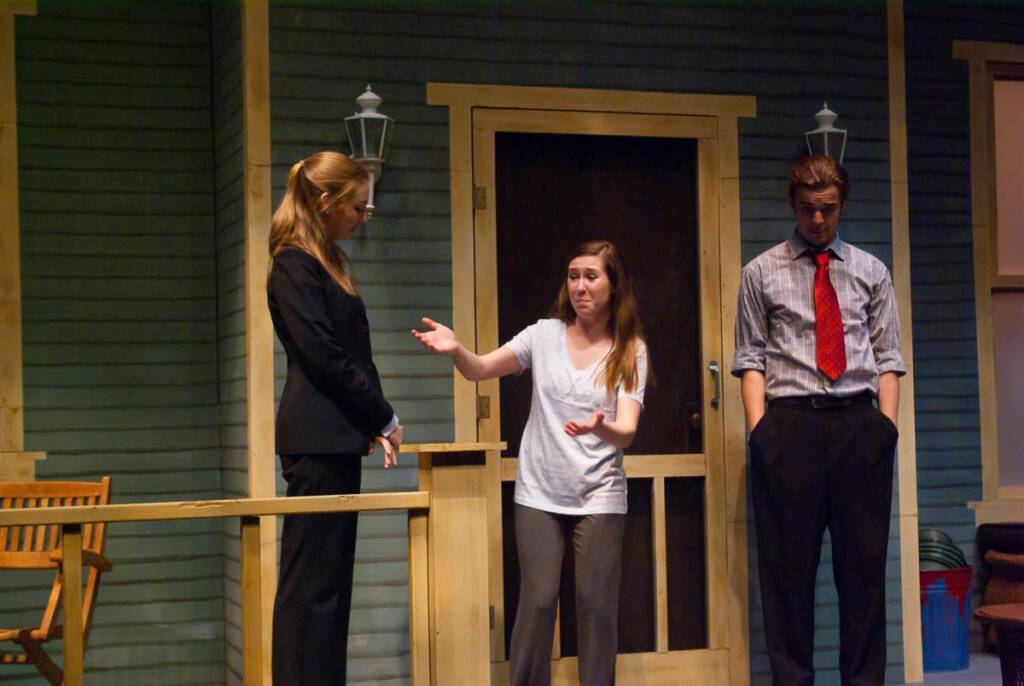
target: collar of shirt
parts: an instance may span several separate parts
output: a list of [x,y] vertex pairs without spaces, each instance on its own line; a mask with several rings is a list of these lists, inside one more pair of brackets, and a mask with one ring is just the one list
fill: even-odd
[[837,233],[831,242],[822,248],[810,245],[794,230],[787,242],[791,259],[795,260],[807,254],[825,250],[829,250],[839,259],[845,261],[849,256],[849,246],[843,241]]

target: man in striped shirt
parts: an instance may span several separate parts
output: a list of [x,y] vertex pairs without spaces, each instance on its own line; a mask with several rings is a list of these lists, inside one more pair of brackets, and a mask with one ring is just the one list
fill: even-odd
[[829,157],[812,155],[798,162],[792,169],[788,195],[797,225],[792,236],[749,262],[742,271],[736,326],[736,350],[731,372],[740,379],[749,436],[751,476],[758,545],[759,574],[767,645],[775,686],[813,685],[814,589],[824,529],[830,530],[834,577],[839,600],[841,680],[844,685],[883,685],[886,660],[885,625],[885,577],[899,388],[897,378],[906,372],[899,350],[899,321],[889,272],[878,259],[840,239],[837,225],[851,186],[846,170]]

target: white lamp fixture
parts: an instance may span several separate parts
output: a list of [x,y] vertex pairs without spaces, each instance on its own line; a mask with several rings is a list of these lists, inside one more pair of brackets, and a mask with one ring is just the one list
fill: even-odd
[[394,120],[377,110],[383,99],[372,91],[368,84],[366,90],[355,100],[360,109],[353,115],[345,119],[345,125],[350,146],[352,159],[361,164],[369,173],[370,177],[367,210],[367,217],[372,219],[374,208],[374,186],[382,171],[382,166],[385,161],[394,127]]
[[841,164],[844,156],[847,134],[847,130],[835,128],[834,123],[838,115],[833,111],[829,109],[826,101],[823,108],[814,116],[819,126],[815,129],[804,134],[807,142],[808,154],[820,154],[831,157]]

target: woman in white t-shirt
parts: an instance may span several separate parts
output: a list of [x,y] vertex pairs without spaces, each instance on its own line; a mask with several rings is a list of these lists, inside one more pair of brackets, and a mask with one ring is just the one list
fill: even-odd
[[572,251],[563,283],[549,319],[540,319],[500,348],[482,356],[460,345],[451,329],[424,317],[428,332],[412,332],[427,350],[449,355],[466,380],[478,381],[531,370],[533,385],[530,414],[521,442],[515,491],[515,524],[521,572],[520,598],[510,646],[510,685],[547,686],[550,682],[550,653],[565,544],[571,544],[575,563],[580,685],[605,686],[614,683],[622,542],[627,504],[623,454],[636,434],[648,373],[647,353],[632,286],[623,260],[614,243],[590,240]]

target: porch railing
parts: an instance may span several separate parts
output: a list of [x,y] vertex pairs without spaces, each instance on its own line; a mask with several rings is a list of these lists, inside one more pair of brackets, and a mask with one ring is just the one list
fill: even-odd
[[[503,449],[500,443],[430,444],[404,446],[402,451],[419,453],[419,486],[429,490],[366,494],[121,504],[0,511],[0,526],[29,525],[60,525],[64,565],[64,685],[82,686],[84,682],[83,626],[81,612],[82,556],[81,525],[86,524],[236,517],[240,518],[243,622],[243,679],[246,686],[262,686],[265,682],[261,618],[260,518],[266,516],[388,510],[408,510],[410,666],[412,683],[418,686],[448,683],[489,683],[487,652],[488,619],[485,552],[476,549],[486,543],[483,473],[486,451]],[[446,610],[435,614],[438,604]]]

